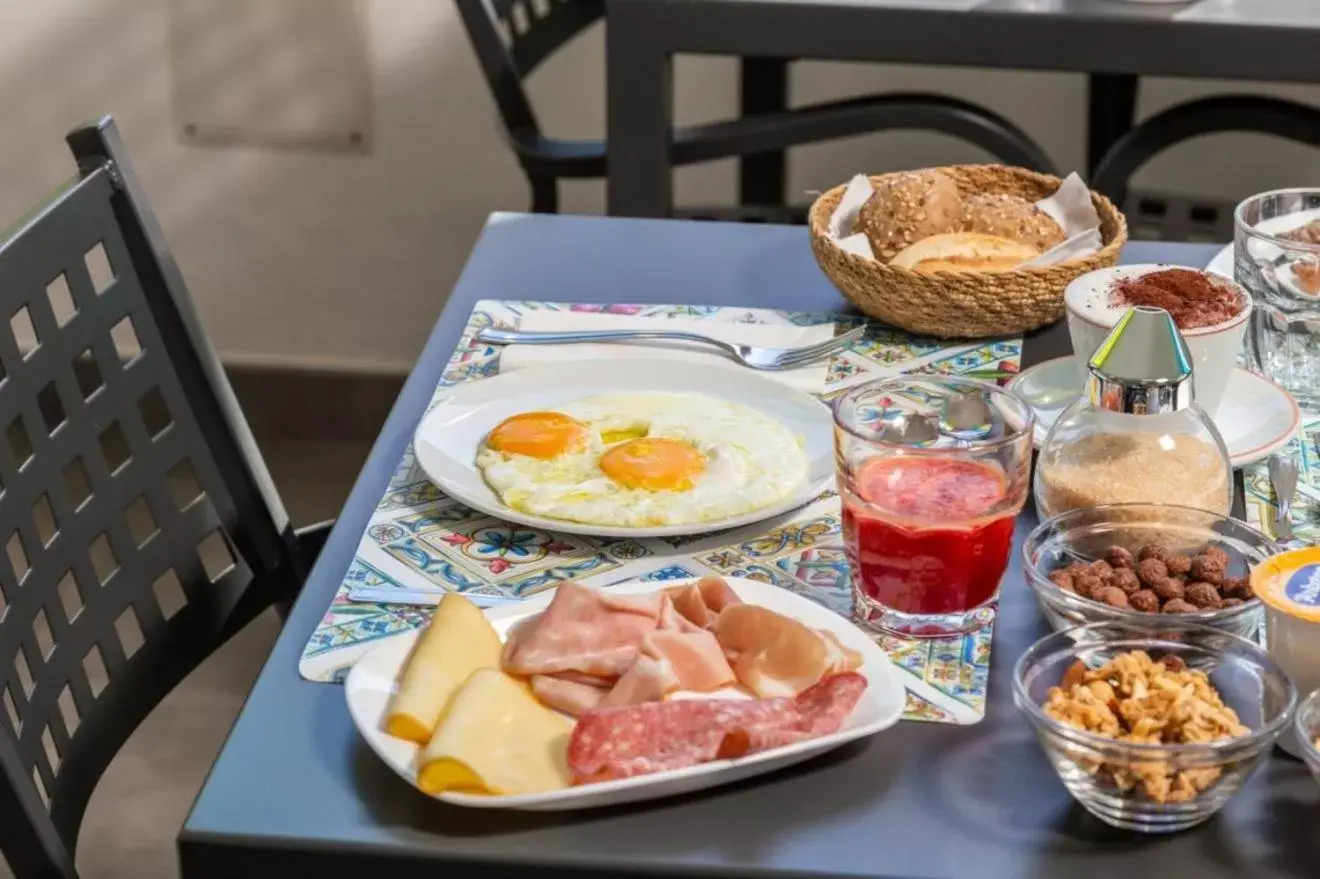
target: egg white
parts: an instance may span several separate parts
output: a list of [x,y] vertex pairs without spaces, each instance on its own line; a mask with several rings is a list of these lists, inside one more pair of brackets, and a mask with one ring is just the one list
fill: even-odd
[[[588,425],[591,434],[584,448],[545,460],[481,446],[475,463],[487,483],[508,507],[528,514],[583,523],[631,527],[651,527],[703,523],[751,512],[778,503],[796,491],[807,480],[808,460],[800,441],[781,422],[752,408],[702,394],[653,392],[642,394],[612,394],[589,397],[552,407]],[[673,438],[689,442],[705,457],[706,466],[689,489],[652,491],[625,487],[601,472],[599,458],[616,444],[645,436]]]

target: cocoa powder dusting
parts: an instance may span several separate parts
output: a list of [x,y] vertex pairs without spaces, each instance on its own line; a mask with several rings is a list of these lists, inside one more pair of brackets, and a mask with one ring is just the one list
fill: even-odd
[[1186,330],[1216,325],[1229,320],[1241,312],[1243,305],[1236,290],[1226,284],[1216,282],[1201,272],[1189,269],[1166,269],[1138,277],[1121,280],[1113,286],[1110,296],[1110,304],[1120,306],[1138,306],[1160,308],[1169,312],[1180,329]]

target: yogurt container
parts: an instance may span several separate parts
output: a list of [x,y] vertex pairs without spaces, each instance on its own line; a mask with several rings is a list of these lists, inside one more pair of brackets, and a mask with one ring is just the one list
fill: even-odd
[[[1272,557],[1259,564],[1251,573],[1251,586],[1264,607],[1268,650],[1279,665],[1289,676],[1302,694],[1320,689],[1320,548],[1312,547],[1287,552]],[[1303,757],[1294,732],[1291,728],[1277,740],[1284,750],[1296,757]]]

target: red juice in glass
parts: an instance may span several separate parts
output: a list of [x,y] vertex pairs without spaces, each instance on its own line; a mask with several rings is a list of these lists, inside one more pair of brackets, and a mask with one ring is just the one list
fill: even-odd
[[1012,546],[1015,510],[1005,507],[1008,484],[1002,471],[990,464],[958,458],[886,457],[870,459],[859,468],[843,501],[844,546],[853,572],[854,586],[873,601],[906,614],[949,614],[972,610],[994,598]]
[[[836,402],[836,439],[844,546],[852,577],[855,615],[863,622],[886,632],[919,637],[939,637],[974,630],[990,620],[988,605],[995,599],[1012,550],[1015,519],[1025,500],[1030,453],[1031,409],[1007,392],[967,379],[910,377],[880,381],[853,390]],[[939,426],[935,440],[926,436],[919,446],[905,444],[886,428],[886,417],[910,419],[913,399],[933,400],[929,424]],[[989,405],[973,408],[986,423],[961,428],[938,409],[943,400],[981,394]],[[890,407],[894,385],[913,386],[900,409]]]

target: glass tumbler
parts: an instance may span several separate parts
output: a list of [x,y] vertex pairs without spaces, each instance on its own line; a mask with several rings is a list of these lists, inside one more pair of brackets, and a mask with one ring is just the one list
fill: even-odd
[[1028,495],[1034,419],[1030,407],[1014,394],[984,382],[956,377],[906,376],[869,382],[851,389],[834,401],[836,472],[842,507],[844,547],[851,575],[854,616],[861,624],[884,633],[919,638],[947,637],[975,630],[989,622],[1011,551],[1015,520]]
[[1247,345],[1252,367],[1275,380],[1305,405],[1320,405],[1320,189],[1288,189],[1257,194],[1239,204],[1235,212],[1234,277],[1252,296],[1254,308]]

